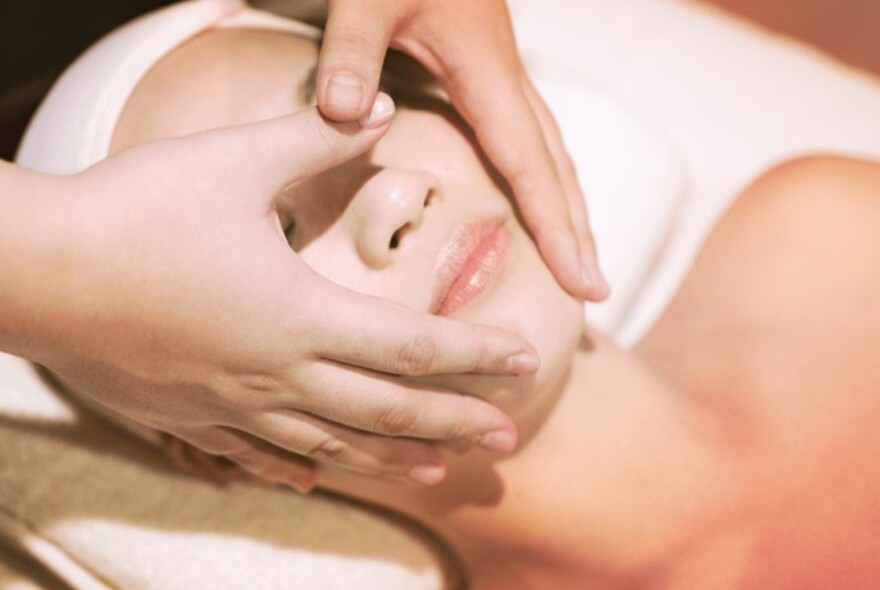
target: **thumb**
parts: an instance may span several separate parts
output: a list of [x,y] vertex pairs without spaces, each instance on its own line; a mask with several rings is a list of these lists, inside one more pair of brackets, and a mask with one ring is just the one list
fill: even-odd
[[325,115],[332,119],[340,121],[352,121],[365,115],[377,91],[384,57],[393,31],[403,14],[397,2],[377,2],[370,0],[328,0],[328,16],[318,64],[316,91],[318,106]]
[[181,173],[194,176],[193,181],[200,184],[208,172],[226,189],[244,189],[249,194],[263,194],[274,199],[275,194],[291,183],[303,178],[315,175],[354,158],[370,149],[386,133],[394,112],[394,103],[387,94],[381,93],[377,96],[369,117],[362,122],[340,123],[326,120],[315,106],[295,114],[250,124],[208,131],[190,136],[161,142],[166,158],[186,162],[186,170]]

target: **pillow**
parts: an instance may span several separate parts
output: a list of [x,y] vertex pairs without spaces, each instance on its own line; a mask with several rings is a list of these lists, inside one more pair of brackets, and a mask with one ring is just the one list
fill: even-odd
[[[627,347],[635,344],[664,311],[685,276],[709,231],[739,193],[767,168],[809,152],[831,152],[880,160],[880,80],[837,62],[808,45],[774,34],[695,0],[569,0],[550,3],[540,0],[509,0],[519,46],[526,62],[540,68],[548,64],[600,90],[641,120],[646,121],[675,148],[677,162],[685,174],[687,189],[667,242],[640,281],[638,293],[611,327],[616,343]],[[613,238],[608,238],[599,248],[612,248]],[[581,173],[585,183],[590,180],[587,172]],[[605,230],[596,220],[597,232]]]
[[591,90],[584,77],[576,72],[567,72],[553,63],[534,61],[529,66],[536,85],[554,114],[576,169],[587,203],[591,225],[603,270],[612,288],[612,295],[602,304],[587,304],[586,315],[589,323],[617,340],[633,307],[637,305],[658,259],[662,257],[675,229],[682,205],[687,197],[687,177],[675,148],[664,136],[608,95]]

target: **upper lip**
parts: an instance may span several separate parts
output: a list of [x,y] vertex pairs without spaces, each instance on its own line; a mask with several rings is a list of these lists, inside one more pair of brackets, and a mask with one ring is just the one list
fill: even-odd
[[451,238],[440,251],[434,271],[434,279],[430,309],[430,313],[434,314],[438,313],[452,286],[460,275],[475,250],[485,237],[503,225],[504,220],[496,217],[482,217],[467,221],[459,226],[453,234]]

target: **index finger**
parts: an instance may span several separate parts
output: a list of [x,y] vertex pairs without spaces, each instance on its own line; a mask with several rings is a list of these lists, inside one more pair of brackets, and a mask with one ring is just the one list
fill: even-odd
[[316,99],[322,113],[334,120],[341,121],[351,121],[364,116],[377,91],[383,62],[393,30],[402,16],[401,6],[395,2],[372,2],[365,0],[329,0],[327,4],[328,14],[321,45],[316,80]]
[[315,331],[314,351],[323,358],[397,375],[410,376],[456,373],[477,373],[521,375],[537,372],[540,362],[535,349],[519,336],[498,328],[469,324],[449,318],[423,314],[391,301],[352,292],[335,285],[329,285],[335,291],[321,301],[325,306],[331,301],[332,311],[325,308],[321,317],[330,317],[334,320]]

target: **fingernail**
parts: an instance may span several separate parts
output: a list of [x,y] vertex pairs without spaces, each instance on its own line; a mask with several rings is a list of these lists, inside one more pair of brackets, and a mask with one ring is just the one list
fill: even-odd
[[486,450],[497,452],[509,452],[515,449],[516,443],[516,438],[514,434],[506,430],[497,430],[483,435],[479,440],[479,444]]
[[348,73],[338,73],[331,76],[328,82],[326,94],[326,101],[328,106],[338,107],[349,110],[356,111],[360,111],[364,95],[363,85],[360,79]]
[[438,483],[444,478],[446,470],[444,466],[432,465],[421,465],[413,468],[409,473],[410,478],[420,483],[427,485],[434,485]]
[[540,366],[540,360],[535,354],[520,352],[506,359],[505,364],[505,371],[511,374],[518,375],[531,374],[536,372]]
[[378,93],[369,114],[360,120],[362,127],[369,129],[379,128],[388,122],[394,113],[394,104],[391,98],[387,95],[383,93]]

